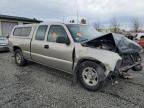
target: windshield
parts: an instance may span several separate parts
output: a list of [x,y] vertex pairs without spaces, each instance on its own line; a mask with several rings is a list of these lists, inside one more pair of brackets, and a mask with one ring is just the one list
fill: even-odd
[[74,39],[75,42],[81,42],[89,40],[97,37],[102,35],[102,33],[97,32],[92,26],[86,25],[72,24],[74,25],[71,24],[67,25],[67,26],[71,34],[73,39]]

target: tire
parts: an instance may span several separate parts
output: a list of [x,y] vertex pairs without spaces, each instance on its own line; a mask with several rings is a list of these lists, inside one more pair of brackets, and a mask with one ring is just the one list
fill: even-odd
[[79,67],[78,75],[78,79],[81,85],[86,89],[90,91],[96,91],[100,89],[101,88],[102,88],[105,78],[104,72],[104,68],[102,68],[102,66],[94,62],[90,61],[84,61],[86,62],[82,62]]
[[138,65],[136,66],[135,66],[131,69],[134,71],[142,71],[143,68],[142,65]]
[[16,64],[19,66],[25,66],[27,62],[24,58],[24,57],[21,50],[19,49],[18,48],[15,52],[15,56],[14,54]]

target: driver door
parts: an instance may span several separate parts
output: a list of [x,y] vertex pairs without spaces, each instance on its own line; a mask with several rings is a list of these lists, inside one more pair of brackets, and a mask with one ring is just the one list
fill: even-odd
[[48,32],[46,41],[44,46],[45,50],[45,55],[47,56],[48,60],[48,62],[46,64],[50,66],[64,71],[71,72],[72,70],[72,56],[73,48],[74,48],[73,44],[69,43],[71,44],[61,43],[57,43],[57,41],[56,41],[58,37],[64,37],[70,41],[68,36],[68,32],[67,34],[66,30],[63,25],[51,25]]

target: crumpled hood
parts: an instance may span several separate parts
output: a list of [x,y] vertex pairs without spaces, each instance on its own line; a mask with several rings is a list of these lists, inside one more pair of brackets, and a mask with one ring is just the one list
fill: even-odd
[[119,52],[124,53],[133,53],[138,52],[138,53],[142,51],[142,47],[140,45],[133,41],[129,39],[123,35],[112,33],[107,33],[109,34],[104,34],[93,39],[83,42],[82,44],[87,44],[91,42],[94,42],[92,43],[97,42],[95,41],[102,39],[100,38],[104,39],[108,39],[108,37],[110,41],[114,41],[113,42],[117,48],[118,48]]
[[122,35],[117,34],[113,34],[113,37],[115,41],[116,46],[118,47],[119,51],[124,53],[131,52],[141,52],[142,51],[142,47],[134,41],[133,41]]

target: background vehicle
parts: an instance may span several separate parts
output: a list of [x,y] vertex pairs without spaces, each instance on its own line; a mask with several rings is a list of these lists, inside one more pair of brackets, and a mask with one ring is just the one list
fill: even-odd
[[2,36],[0,36],[0,51],[9,51],[8,44],[8,39],[6,37]]
[[137,33],[135,38],[137,39],[135,40],[140,40],[140,38],[144,36],[144,33]]
[[141,35],[139,39],[136,40],[138,44],[142,46],[144,49],[144,35]]
[[[117,38],[115,42],[112,34],[103,34],[98,32],[93,28],[87,25],[72,24],[54,23],[43,23],[41,24],[36,24],[20,26],[16,26],[13,30],[10,37],[9,41],[10,49],[14,53],[15,59],[17,65],[22,66],[26,64],[27,60],[33,61],[38,63],[52,67],[69,73],[74,76],[74,81],[79,80],[83,87],[89,90],[95,91],[101,88],[106,78],[113,74],[117,75],[120,71],[124,71],[132,68],[140,64],[138,57],[133,54],[133,53],[129,51],[125,52],[128,57],[136,57],[135,60],[129,64],[125,65],[121,65],[125,60],[119,51],[124,51],[121,46],[120,48],[117,43],[123,44],[125,41],[131,44],[130,46],[135,46],[130,48],[126,45],[126,49],[131,49],[131,51],[135,50],[137,54],[142,49],[136,43],[132,43],[128,41],[124,38]],[[126,59],[131,60],[131,58]]]

